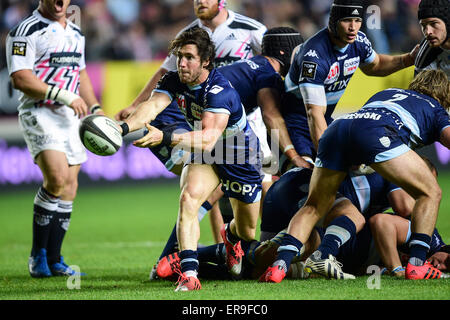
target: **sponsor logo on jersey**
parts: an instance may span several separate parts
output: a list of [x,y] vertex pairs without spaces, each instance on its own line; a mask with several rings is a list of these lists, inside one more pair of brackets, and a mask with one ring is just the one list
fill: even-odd
[[340,61],[346,58],[347,58],[348,54],[343,55],[345,56],[341,56],[336,59],[339,61]]
[[308,56],[312,57],[319,58],[316,51],[312,49],[308,51],[305,55],[305,57]]
[[190,106],[191,108],[191,113],[193,117],[199,120],[201,119],[202,111],[203,113],[203,108],[197,104],[193,102],[192,102]]
[[317,63],[305,61],[302,64],[302,78],[304,78],[315,79],[317,68]]
[[338,118],[341,119],[364,119],[379,120],[381,119],[381,115],[371,112],[363,112],[359,113],[354,113],[346,114]]
[[213,94],[217,94],[223,90],[224,88],[220,86],[216,85],[214,85],[210,90],[209,92]]
[[185,116],[186,114],[186,100],[184,96],[185,95],[177,95],[176,98],[177,103],[180,109]]
[[234,181],[226,180],[221,179],[222,185],[225,190],[244,195],[244,197],[247,193],[251,197],[259,185],[257,184],[252,184],[254,185],[248,184],[242,184],[238,182]]
[[385,147],[388,148],[390,146],[391,142],[389,138],[385,136],[380,138],[379,139],[380,143]]
[[81,58],[81,53],[73,52],[59,52],[57,53],[51,53],[50,55],[50,59],[49,63],[50,67],[58,67],[75,66],[79,66],[79,65]]
[[12,45],[12,55],[22,56],[26,56],[26,52],[27,44],[26,42],[16,41],[14,41]]
[[324,84],[330,84],[335,82],[339,78],[340,72],[340,67],[338,62],[335,62],[330,68],[327,78],[324,82]]
[[354,57],[356,58],[349,59],[344,61],[344,76],[350,75],[354,73],[358,67],[360,62],[360,57]]
[[235,37],[234,33],[232,33],[226,37],[225,40],[236,40],[236,35]]

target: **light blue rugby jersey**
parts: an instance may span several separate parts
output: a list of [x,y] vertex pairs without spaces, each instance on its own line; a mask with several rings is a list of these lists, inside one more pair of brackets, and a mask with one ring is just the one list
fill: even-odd
[[293,62],[285,79],[285,86],[286,94],[282,102],[283,114],[289,117],[289,113],[296,113],[306,116],[305,106],[300,91],[300,87],[313,86],[324,87],[326,95],[327,105],[326,118],[330,118],[339,100],[342,96],[351,78],[356,70],[360,65],[369,64],[374,61],[376,54],[372,47],[371,43],[363,32],[358,32],[355,42],[342,48],[338,48],[332,44],[328,30],[324,28],[302,44],[299,50],[296,54]]

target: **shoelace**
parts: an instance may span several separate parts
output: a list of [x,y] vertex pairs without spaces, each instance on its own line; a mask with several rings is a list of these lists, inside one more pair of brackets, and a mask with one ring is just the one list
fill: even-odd
[[330,261],[335,268],[339,270],[338,271],[342,272],[342,270],[343,264],[338,261],[337,260],[333,255],[330,259]]

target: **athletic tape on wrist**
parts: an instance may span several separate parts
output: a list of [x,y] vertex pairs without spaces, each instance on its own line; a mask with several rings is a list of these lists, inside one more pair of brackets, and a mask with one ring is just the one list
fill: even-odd
[[124,123],[120,124],[120,126],[122,129],[122,136],[124,136],[129,133],[129,127],[127,123],[123,122]]
[[46,92],[45,99],[47,100],[51,100],[59,102],[67,106],[70,106],[74,100],[80,98],[79,96],[67,90],[56,87],[53,85],[49,85]]
[[98,104],[94,104],[90,109],[90,113],[93,114],[94,114],[99,110],[101,110],[101,106]]

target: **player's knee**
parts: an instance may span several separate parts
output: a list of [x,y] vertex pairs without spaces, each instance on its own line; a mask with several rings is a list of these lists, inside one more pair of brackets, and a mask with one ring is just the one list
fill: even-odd
[[256,226],[237,224],[236,223],[236,228],[237,236],[242,239],[246,241],[250,241],[254,239],[255,239],[256,231]]
[[180,200],[180,209],[182,213],[182,214],[187,215],[197,216],[198,209],[200,208],[201,204],[200,198],[198,194],[189,190],[186,190],[181,193]]
[[386,229],[391,227],[390,219],[390,215],[385,213],[380,213],[373,216],[369,219],[369,223],[371,230],[386,230]]
[[63,193],[66,186],[66,181],[67,183],[66,177],[63,175],[52,175],[52,176],[46,178],[46,186],[45,186],[48,191],[56,196],[60,196]]

